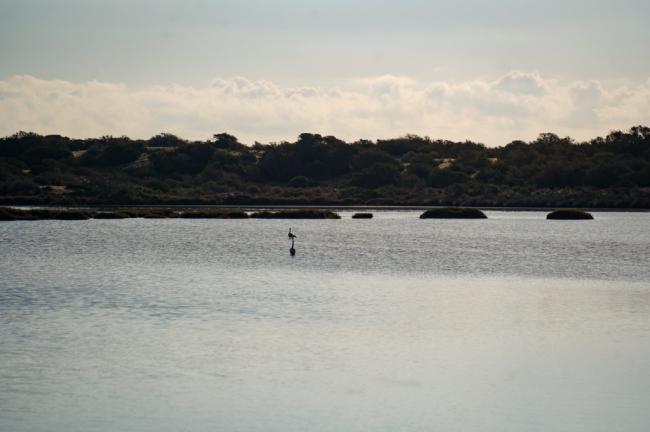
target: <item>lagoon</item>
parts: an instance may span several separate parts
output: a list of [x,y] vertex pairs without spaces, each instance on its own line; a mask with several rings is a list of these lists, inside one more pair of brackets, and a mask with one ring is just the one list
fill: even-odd
[[[374,211],[374,219],[354,220],[346,210],[341,220],[226,220],[150,219],[0,222],[0,431],[368,431],[460,431],[646,431],[650,422],[650,250],[650,213],[593,212],[593,221],[547,221],[544,212],[486,211],[488,220],[420,220],[418,211]],[[288,227],[297,235],[295,258],[289,257]]]

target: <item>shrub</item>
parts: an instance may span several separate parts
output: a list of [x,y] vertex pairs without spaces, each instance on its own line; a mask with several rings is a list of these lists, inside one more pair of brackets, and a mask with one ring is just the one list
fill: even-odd
[[298,188],[302,188],[309,187],[314,185],[314,182],[304,176],[295,176],[288,182],[288,186],[291,187]]
[[400,172],[394,165],[382,163],[377,163],[368,168],[364,169],[359,173],[356,173],[353,177],[353,185],[368,188],[377,188],[379,187],[398,183],[400,179]]
[[52,219],[61,220],[85,220],[90,219],[91,215],[89,212],[83,211],[78,211],[72,210],[70,211],[61,211],[53,215]]
[[98,212],[93,215],[94,220],[95,219],[120,219],[132,217],[130,214],[121,212]]
[[35,209],[23,210],[7,208],[0,208],[0,220],[88,220],[91,216],[90,212],[85,211],[71,210],[41,209]]
[[143,144],[136,142],[132,142],[125,138],[107,138],[102,141],[91,146],[89,150],[81,157],[80,161],[82,165],[100,167],[111,167],[126,164],[135,161],[143,151]]
[[179,217],[178,213],[171,209],[151,208],[153,209],[138,209],[134,210],[136,217],[140,217],[149,219],[153,219],[174,218]]
[[202,219],[241,219],[248,218],[248,214],[242,210],[226,209],[206,209],[204,210],[194,210],[181,213],[180,218]]
[[560,210],[556,210],[548,214],[546,218],[550,220],[592,220],[593,216],[589,213],[582,210],[576,209],[564,209]]
[[429,209],[420,215],[420,219],[442,218],[465,219],[486,219],[487,217],[481,210],[473,208],[451,207],[446,208],[441,208]]
[[28,220],[34,219],[30,212],[22,210],[10,208],[0,208],[0,221]]
[[326,210],[289,210],[285,211],[264,211],[253,213],[250,217],[254,218],[271,219],[340,219],[340,216],[336,213]]

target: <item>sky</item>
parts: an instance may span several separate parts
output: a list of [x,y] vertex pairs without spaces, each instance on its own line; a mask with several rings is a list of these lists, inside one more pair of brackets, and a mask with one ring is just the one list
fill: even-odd
[[515,139],[533,140],[540,132],[553,132],[583,140],[650,121],[650,2],[646,0],[534,0],[427,0],[327,0],[230,0],[0,0],[0,136],[22,130],[82,137],[120,134],[143,139],[164,131],[191,139],[204,139],[223,131],[236,135],[245,143],[293,140],[302,132],[322,133],[350,140],[395,137],[408,133],[455,140],[469,139],[491,145],[503,145]]

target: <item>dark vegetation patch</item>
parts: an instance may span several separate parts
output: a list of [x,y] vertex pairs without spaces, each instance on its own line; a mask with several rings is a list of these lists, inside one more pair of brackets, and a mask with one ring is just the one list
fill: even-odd
[[334,212],[326,210],[289,210],[285,211],[264,211],[252,213],[250,217],[252,218],[271,219],[340,219],[340,216]]
[[176,211],[171,209],[139,209],[132,212],[133,217],[138,217],[150,219],[157,219],[178,218],[180,214]]
[[[169,218],[204,219],[243,219],[250,218],[247,213],[239,209],[190,209],[178,210],[167,208],[129,208],[117,210],[87,210],[65,209],[28,209],[0,208],[0,220],[4,221],[21,220],[68,220],[105,219],[144,218],[154,219]],[[340,219],[339,214],[326,210],[288,210],[284,211],[264,211],[253,213],[250,217],[265,219]]]
[[429,209],[420,215],[420,219],[487,219],[487,217],[481,210],[473,208],[458,208],[451,207],[447,208],[441,208]]
[[36,219],[31,213],[16,209],[10,208],[0,208],[0,221],[28,220],[32,220]]
[[[161,134],[145,140],[108,136],[90,139],[73,139],[61,136],[21,132],[0,139],[0,203],[14,205],[73,206],[102,205],[226,205],[235,206],[258,205],[318,206],[335,205],[388,205],[479,207],[614,208],[650,208],[650,127],[636,126],[627,131],[617,131],[582,143],[547,132],[530,142],[515,141],[494,149],[472,141],[458,142],[411,135],[387,140],[346,142],[332,136],[303,133],[295,141],[245,146],[232,135],[220,133],[205,141],[188,141],[170,134]],[[173,217],[162,212],[141,213],[141,217]]]
[[168,218],[179,217],[178,213],[171,209],[145,208],[137,208],[123,209],[115,211],[109,210],[94,210],[86,209],[82,210],[72,209],[26,209],[0,208],[0,220],[77,220],[98,219],[114,219],[137,218]]
[[57,220],[85,220],[89,219],[94,216],[91,212],[79,211],[74,210],[72,211],[61,211],[55,214],[53,218]]
[[204,210],[193,210],[181,212],[180,218],[203,219],[244,219],[249,217],[247,213],[241,210],[223,209],[208,209]]
[[577,209],[563,209],[559,210],[556,210],[548,214],[546,218],[552,220],[592,220],[593,216],[589,213],[585,211]]
[[94,219],[122,219],[132,217],[132,216],[127,213],[123,212],[122,212],[121,212],[99,211],[101,212],[96,212],[93,216]]
[[27,210],[7,208],[0,208],[0,220],[6,221],[19,220],[85,220],[90,219],[93,215],[91,212],[75,210],[43,209],[31,209]]

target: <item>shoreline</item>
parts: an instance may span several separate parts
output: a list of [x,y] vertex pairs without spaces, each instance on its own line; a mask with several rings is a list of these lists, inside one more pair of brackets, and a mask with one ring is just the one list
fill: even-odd
[[[328,210],[354,211],[361,210],[390,211],[421,211],[440,208],[456,207],[469,208],[488,211],[524,212],[529,211],[548,211],[564,209],[573,209],[577,207],[563,207],[559,206],[553,207],[515,207],[475,206],[451,206],[441,205],[437,206],[391,205],[258,205],[194,204],[140,204],[136,205],[126,204],[49,205],[3,204],[0,208],[31,209],[55,209],[78,210],[113,210],[136,209],[214,209],[250,211],[265,210],[317,210],[321,209]],[[578,207],[583,210],[593,212],[630,212],[639,213],[650,212],[650,209],[630,208]]]

